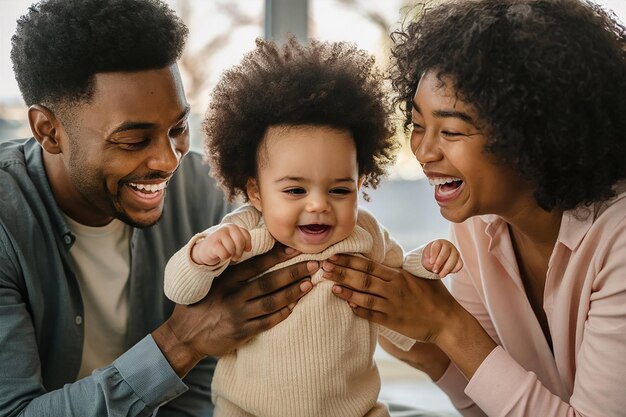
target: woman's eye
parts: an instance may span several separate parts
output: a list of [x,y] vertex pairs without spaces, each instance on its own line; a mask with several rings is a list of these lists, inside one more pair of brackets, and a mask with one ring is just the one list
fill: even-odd
[[413,122],[411,125],[413,133],[414,132],[423,132],[424,130],[423,125],[422,127],[419,123]]
[[443,139],[447,141],[455,141],[459,140],[466,135],[462,133],[454,131],[449,131],[445,130],[447,131],[441,131],[440,134]]

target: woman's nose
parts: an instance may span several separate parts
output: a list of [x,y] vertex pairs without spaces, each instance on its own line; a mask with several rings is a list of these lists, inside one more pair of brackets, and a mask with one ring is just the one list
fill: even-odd
[[423,132],[413,132],[411,136],[411,146],[414,154],[419,163],[423,166],[424,164],[435,161],[441,158],[440,150],[438,144],[438,139],[436,135],[425,131]]

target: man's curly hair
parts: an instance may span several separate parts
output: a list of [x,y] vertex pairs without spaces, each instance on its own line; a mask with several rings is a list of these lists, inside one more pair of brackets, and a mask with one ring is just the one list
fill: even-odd
[[50,106],[88,101],[93,96],[93,74],[119,71],[128,72],[163,68],[175,62],[182,52],[188,32],[187,28],[168,6],[160,0],[46,0],[31,6],[28,12],[18,20],[16,33],[12,38],[11,57],[16,78],[26,105],[41,104]]
[[258,148],[264,137],[268,127],[279,125],[316,125],[349,130],[355,142],[359,172],[365,178],[363,185],[375,188],[385,173],[385,169],[394,159],[396,143],[393,137],[394,130],[390,122],[391,107],[384,92],[382,76],[375,66],[373,56],[351,44],[343,42],[333,43],[313,41],[307,46],[301,45],[292,37],[281,47],[270,41],[257,39],[256,48],[245,56],[240,64],[225,72],[213,92],[203,125],[205,136],[205,153],[212,168],[212,173],[232,201],[237,195],[247,200],[246,185],[248,179],[256,176]]
[[542,208],[566,210],[614,197],[613,184],[626,177],[626,36],[624,27],[614,16],[593,3],[580,0],[457,0],[431,8],[422,5],[420,17],[392,35],[394,41],[391,77],[397,96],[395,100],[406,114],[406,124],[410,123],[413,96],[421,76],[431,70],[441,79],[450,80],[460,99],[474,106],[480,119],[488,126],[486,150],[496,155],[503,163],[515,168],[521,176],[534,184],[536,201]]

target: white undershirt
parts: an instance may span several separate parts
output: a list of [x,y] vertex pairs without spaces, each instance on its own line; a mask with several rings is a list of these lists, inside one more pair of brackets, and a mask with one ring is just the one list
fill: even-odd
[[[121,221],[115,220],[103,227],[92,227],[83,225],[65,216],[70,228],[76,237],[76,241],[70,250],[70,254],[75,264],[76,272],[84,307],[84,315],[82,319],[84,327],[84,340],[81,364],[78,376],[79,379],[91,374],[93,370],[108,365],[124,352],[128,323],[128,283],[130,267],[130,258],[129,245],[132,228]],[[78,323],[82,320],[77,316]]]

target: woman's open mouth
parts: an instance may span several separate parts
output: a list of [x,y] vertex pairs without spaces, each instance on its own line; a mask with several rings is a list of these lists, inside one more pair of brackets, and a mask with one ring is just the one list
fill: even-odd
[[437,202],[441,203],[445,203],[454,200],[460,193],[464,188],[465,182],[459,178],[449,177],[441,177],[437,178],[429,178],[429,183],[435,187],[435,198]]

